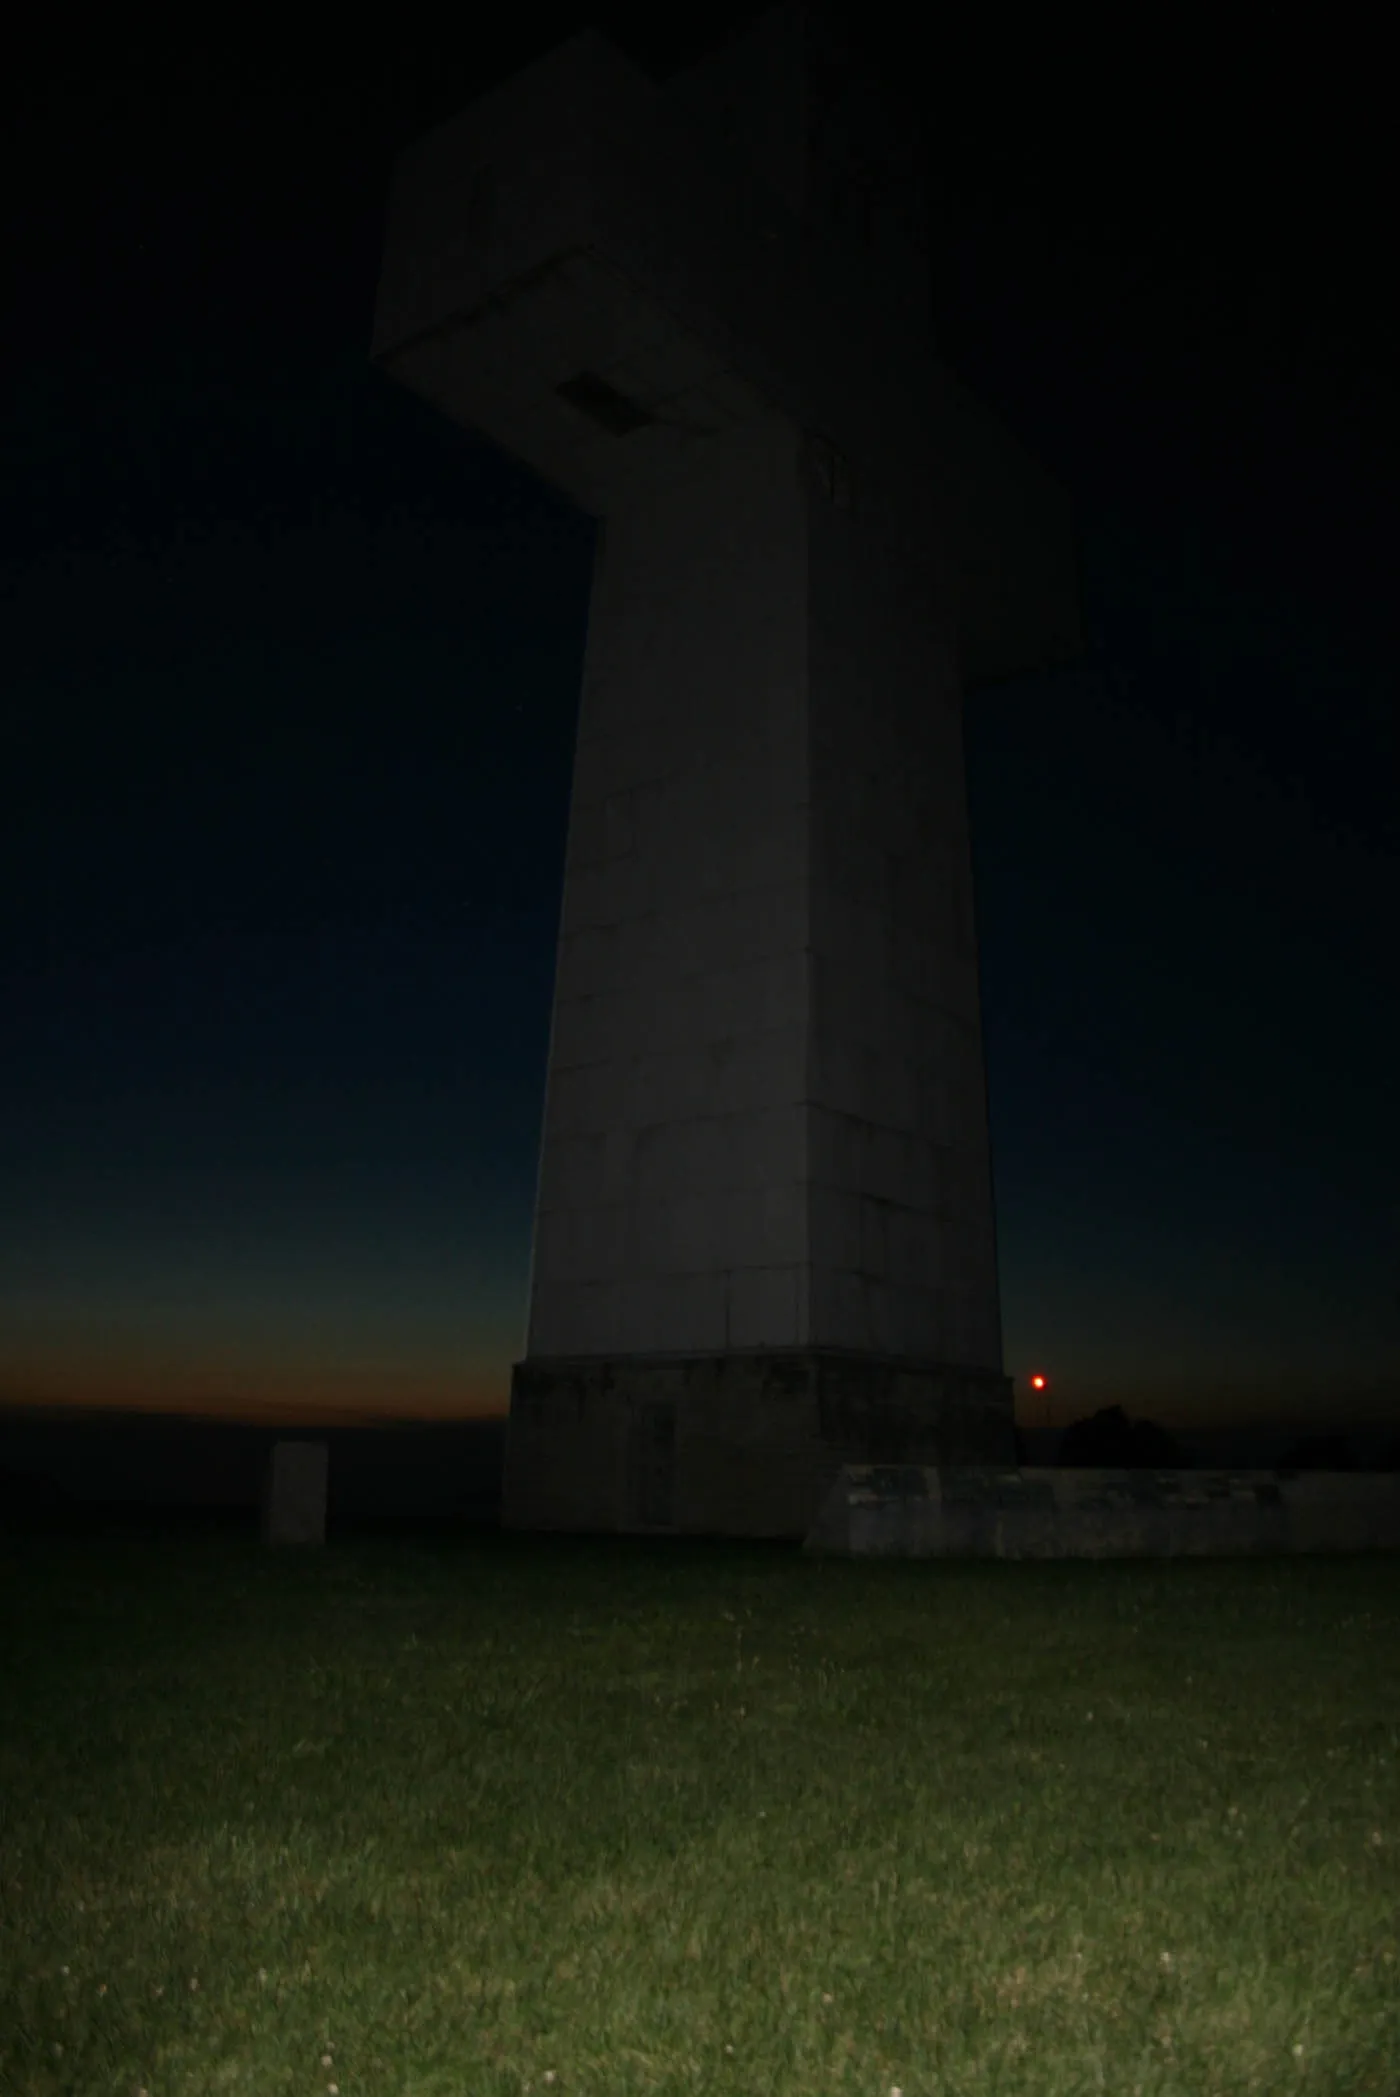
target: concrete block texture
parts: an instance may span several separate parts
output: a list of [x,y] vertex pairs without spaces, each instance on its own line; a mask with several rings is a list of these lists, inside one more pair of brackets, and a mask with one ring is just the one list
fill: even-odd
[[847,1469],[832,1482],[803,1548],[813,1554],[898,1557],[1103,1558],[1243,1555],[1400,1549],[1400,1476],[1386,1474],[1120,1470],[866,1465]]
[[324,1442],[286,1441],[275,1444],[270,1454],[264,1489],[263,1514],[264,1541],[275,1545],[321,1544],[325,1543],[328,1475],[328,1446]]
[[991,1462],[1015,1457],[1011,1381],[999,1375],[913,1360],[814,1350],[752,1350],[703,1356],[525,1361],[515,1367],[506,1450],[501,1526],[520,1529],[804,1539],[817,1521],[834,1477],[855,1451],[890,1462],[927,1460]]
[[[900,637],[892,607],[861,602],[861,570],[822,538],[781,426],[721,446],[709,471],[607,524],[594,585],[565,876],[530,1289],[527,1359],[768,1346],[866,1347],[1001,1372],[991,1178],[960,735],[948,725],[958,703],[932,604],[917,607],[916,633]],[[628,820],[603,824],[621,740],[598,719],[627,719],[652,775],[626,788]],[[828,641],[839,623],[850,633],[843,652]]]

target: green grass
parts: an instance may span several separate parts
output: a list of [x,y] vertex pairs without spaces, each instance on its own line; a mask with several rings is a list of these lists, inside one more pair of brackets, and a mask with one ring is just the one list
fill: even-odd
[[1400,1560],[1391,1557],[1047,1564],[810,1561],[794,1547],[467,1535],[451,1540],[334,1539],[324,1550],[268,1552],[253,1536],[116,1534],[0,1541],[0,2089],[6,2097],[207,2097],[216,2092],[352,2097],[515,2097],[522,2092],[908,2097],[1191,2097],[1400,2091]]

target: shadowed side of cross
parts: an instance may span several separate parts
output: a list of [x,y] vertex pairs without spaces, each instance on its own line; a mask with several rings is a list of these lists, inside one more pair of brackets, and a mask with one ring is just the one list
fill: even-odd
[[[457,421],[487,436],[599,519],[651,474],[683,471],[687,449],[775,406],[837,445],[872,384],[908,395],[910,437],[938,518],[956,609],[963,689],[1076,661],[1084,647],[1071,501],[990,409],[935,357],[908,286],[884,266],[871,269],[820,178],[834,140],[829,114],[801,108],[818,68],[801,64],[804,10],[780,6],[749,29],[741,67],[729,51],[660,86],[593,29],[577,35],[408,150],[396,171],[374,327],[372,361]],[[867,225],[879,172],[855,152]],[[927,262],[910,249],[914,284]]]

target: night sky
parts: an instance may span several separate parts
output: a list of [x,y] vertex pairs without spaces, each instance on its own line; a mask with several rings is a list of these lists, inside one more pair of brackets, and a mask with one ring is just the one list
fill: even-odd
[[[679,11],[668,44],[619,16],[533,9],[492,33],[399,30],[389,15],[333,50],[182,43],[27,54],[8,85],[0,513],[0,1404],[115,1405],[258,1418],[499,1415],[523,1344],[534,1187],[593,526],[558,497],[368,367],[383,210],[395,151],[591,18],[654,65],[686,56],[738,13]],[[925,104],[933,174],[934,292],[942,352],[1075,494],[1090,652],[1080,669],[976,693],[966,717],[1007,1365],[1026,1421],[1025,1376],[1048,1372],[1056,1423],[1114,1402],[1178,1428],[1283,1419],[1317,1428],[1400,1419],[1394,559],[1397,434],[1380,53],[1270,48],[1103,43],[1019,50],[950,26],[929,56],[862,9],[866,31]]]

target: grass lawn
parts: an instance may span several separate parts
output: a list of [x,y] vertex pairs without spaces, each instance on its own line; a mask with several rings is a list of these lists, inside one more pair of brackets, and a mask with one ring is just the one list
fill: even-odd
[[0,2091],[7,2097],[275,2097],[518,2097],[518,2093],[892,2097],[1199,2097],[1400,2090],[1400,1557],[1038,1564],[822,1561],[789,1546],[522,1537],[334,1537],[324,1549],[268,1551],[253,1533],[113,1531],[0,1538]]

